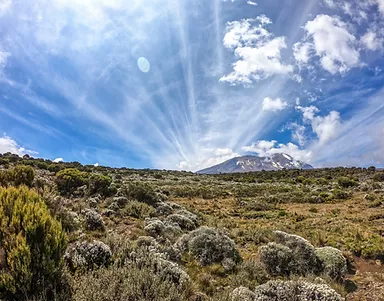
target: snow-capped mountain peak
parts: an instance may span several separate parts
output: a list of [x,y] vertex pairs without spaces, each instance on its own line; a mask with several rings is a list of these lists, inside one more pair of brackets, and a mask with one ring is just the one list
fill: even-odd
[[232,173],[243,172],[247,172],[267,170],[297,169],[312,169],[312,166],[301,161],[295,160],[289,155],[284,153],[277,153],[270,156],[265,157],[253,156],[245,156],[233,158],[220,164],[199,171],[196,173],[207,174]]

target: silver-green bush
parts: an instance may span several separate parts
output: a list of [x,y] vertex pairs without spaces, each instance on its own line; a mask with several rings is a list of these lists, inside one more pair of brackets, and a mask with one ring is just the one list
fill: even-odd
[[83,269],[91,269],[95,267],[104,266],[108,266],[112,257],[112,253],[110,247],[102,242],[94,240],[93,242],[81,241],[83,242],[78,242],[68,247],[64,256],[65,261],[72,270]]
[[328,276],[336,280],[340,280],[344,277],[347,272],[347,261],[340,250],[336,249],[332,247],[325,247],[321,248],[317,248],[315,252],[318,257],[323,263],[324,269],[323,273]]
[[189,233],[184,235],[178,240],[177,245],[182,251],[187,251],[195,257],[199,262],[203,266],[215,263],[223,263],[224,260],[229,259],[233,260],[234,263],[238,263],[241,259],[239,253],[233,240],[223,233],[216,229],[203,226]]
[[344,299],[338,293],[328,286],[324,284],[315,284],[305,281],[300,280],[298,281],[291,281],[273,280],[275,281],[270,281],[265,284],[256,287],[255,294],[255,298],[252,300],[259,301],[289,301],[293,300],[298,301],[343,301]]

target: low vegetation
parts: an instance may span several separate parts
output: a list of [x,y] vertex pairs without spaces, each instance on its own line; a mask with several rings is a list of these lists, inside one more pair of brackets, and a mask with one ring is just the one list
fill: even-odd
[[149,170],[117,169],[99,166],[84,166],[77,162],[58,163],[26,156],[22,158],[8,153],[0,156],[0,300],[63,301],[126,301],[166,300],[173,301],[218,301],[255,300],[276,301],[287,300],[338,301],[383,300],[384,270],[382,263],[384,259],[384,173],[374,168],[341,168],[306,170],[288,170],[239,174],[201,175],[185,172]]

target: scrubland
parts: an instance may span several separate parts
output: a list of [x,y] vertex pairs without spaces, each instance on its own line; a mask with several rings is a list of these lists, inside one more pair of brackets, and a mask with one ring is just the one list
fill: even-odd
[[151,300],[189,301],[260,300],[270,301],[289,300],[384,300],[384,172],[375,168],[333,168],[325,169],[268,171],[240,174],[202,175],[186,172],[84,166],[79,163],[54,163],[48,160],[5,154],[0,157],[0,300],[142,301]]

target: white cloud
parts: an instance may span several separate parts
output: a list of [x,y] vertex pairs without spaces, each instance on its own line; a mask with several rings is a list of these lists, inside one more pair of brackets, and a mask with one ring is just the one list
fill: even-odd
[[225,156],[233,154],[233,153],[232,149],[228,148],[223,148],[225,149],[219,149],[215,150],[214,154],[217,156]]
[[191,161],[186,160],[181,162],[177,165],[178,169],[185,170],[189,170],[196,171],[216,165],[238,156],[241,156],[228,147],[223,149],[219,149],[208,151],[202,151],[199,158],[195,159]]
[[264,140],[260,140],[250,145],[242,147],[242,150],[246,152],[251,152],[259,154],[261,156],[266,156],[269,151],[274,147],[277,142],[278,141],[273,140],[271,141]]
[[269,77],[276,74],[287,74],[293,72],[293,67],[285,64],[281,62],[281,50],[286,48],[285,37],[275,37],[264,27],[272,21],[263,15],[253,19],[249,19],[238,21],[229,22],[227,25],[227,32],[223,41],[224,46],[232,51],[238,59],[233,65],[233,72],[222,77],[220,81],[228,82],[233,85],[240,84],[250,85],[254,81],[258,81]]
[[52,161],[55,163],[59,163],[64,161],[63,158],[57,158]]
[[17,142],[8,136],[4,134],[1,138],[0,136],[0,153],[5,153],[10,152],[17,155],[22,156],[26,154],[36,154],[38,153],[28,150],[27,150],[19,145],[18,144]]
[[297,106],[296,109],[297,109],[303,113],[303,116],[304,120],[313,120],[315,116],[316,113],[320,111],[319,110],[317,107],[313,106],[305,107]]
[[312,121],[312,128],[313,130],[317,135],[319,139],[319,144],[321,145],[327,142],[336,136],[336,135],[341,124],[341,120],[339,112],[335,111],[331,111],[327,116],[323,117],[319,116],[315,117]]
[[361,37],[361,41],[364,46],[373,51],[381,49],[383,45],[383,40],[380,38],[378,36],[375,32],[371,31],[368,31],[366,34]]
[[378,8],[381,14],[384,16],[384,0],[376,0],[376,2],[378,6]]
[[297,109],[303,113],[303,118],[304,122],[310,122],[312,127],[313,132],[317,135],[318,139],[318,144],[322,145],[327,142],[331,139],[335,137],[341,125],[341,120],[339,112],[335,111],[331,111],[328,116],[316,116],[314,115],[320,111],[316,106],[304,107],[298,106]]
[[284,153],[289,155],[296,160],[300,160],[307,163],[312,161],[312,152],[309,150],[300,149],[298,146],[292,143],[282,144],[277,144],[277,141],[273,140],[271,141],[261,140],[254,143],[249,146],[244,146],[241,150],[248,152],[252,152],[257,154],[262,157],[267,156],[278,153]]
[[308,42],[302,43],[298,42],[293,45],[294,56],[296,60],[299,64],[307,64],[309,60],[311,55],[311,51],[313,47],[313,44]]
[[263,101],[263,107],[262,107],[264,111],[271,111],[275,112],[283,110],[288,106],[288,103],[283,100],[280,98],[275,99],[275,100],[269,97],[265,97]]
[[336,7],[336,5],[333,0],[324,0],[324,2],[328,7],[332,8]]
[[99,165],[99,163],[95,163],[94,166],[94,167],[98,167]]
[[253,1],[247,1],[247,4],[254,6],[257,6],[257,3]]
[[10,8],[12,4],[12,0],[0,0],[0,16],[10,9]]
[[[295,56],[299,63],[307,62],[311,56],[318,56],[322,67],[329,72],[333,74],[346,72],[350,69],[360,65],[360,56],[359,51],[355,49],[356,38],[348,30],[347,24],[343,22],[340,18],[336,16],[332,17],[328,15],[319,15],[312,21],[308,21],[304,28],[308,35],[304,42],[304,43],[295,44],[294,49]],[[313,47],[315,53],[310,56],[310,50]]]
[[0,67],[1,69],[5,67],[7,63],[8,59],[10,55],[10,53],[2,51],[0,51]]

